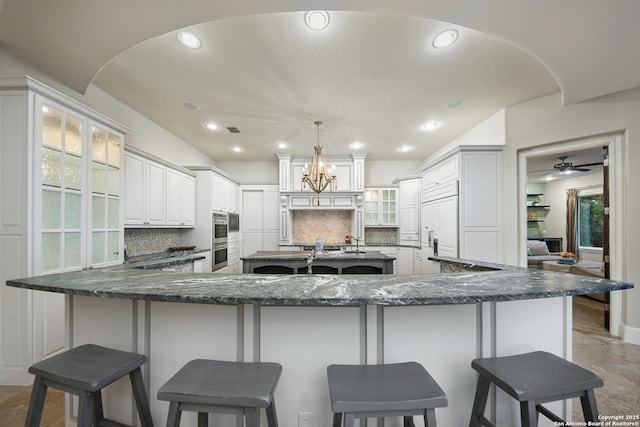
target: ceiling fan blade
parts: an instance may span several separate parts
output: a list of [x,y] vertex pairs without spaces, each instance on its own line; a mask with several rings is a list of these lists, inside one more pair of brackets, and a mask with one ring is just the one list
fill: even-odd
[[575,167],[583,167],[592,166],[603,165],[603,162],[593,162],[595,163],[590,163],[575,165]]
[[577,167],[575,166],[568,169],[569,170],[577,172],[587,172],[591,170],[592,169]]

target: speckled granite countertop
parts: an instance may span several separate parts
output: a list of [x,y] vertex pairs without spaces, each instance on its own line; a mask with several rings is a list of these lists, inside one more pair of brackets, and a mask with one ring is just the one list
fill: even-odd
[[193,249],[195,250],[179,251],[168,251],[136,256],[128,258],[124,265],[129,268],[142,269],[156,269],[169,266],[182,264],[205,258],[204,252],[209,249]]
[[397,306],[408,305],[430,305],[467,304],[490,301],[504,301],[576,295],[632,288],[633,284],[542,270],[530,269],[464,260],[441,258],[441,260],[467,268],[472,267],[479,271],[429,275],[232,275],[208,273],[178,273],[126,268],[122,266],[11,280],[7,281],[7,285],[21,288],[98,297],[212,304],[249,304],[303,306],[356,306],[366,304]]

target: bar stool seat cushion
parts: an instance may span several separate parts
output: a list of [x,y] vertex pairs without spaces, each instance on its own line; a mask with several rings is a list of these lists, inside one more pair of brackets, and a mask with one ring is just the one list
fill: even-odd
[[197,359],[189,362],[160,388],[157,395],[158,399],[167,401],[222,406],[266,408],[271,404],[274,392],[282,370],[281,364],[262,362],[258,363],[221,361],[202,359]]
[[446,407],[448,403],[444,392],[423,366],[415,362],[375,365],[330,365],[327,370],[331,404],[333,413],[346,413],[413,410],[427,408]]
[[592,389],[603,386],[603,380],[593,373],[560,357],[546,352],[538,351],[519,355],[492,358],[476,359],[472,362],[472,367],[482,375],[497,385],[514,398],[521,402],[532,400],[542,401],[560,396],[571,396]]
[[50,381],[78,390],[90,392],[96,392],[138,368],[145,363],[147,359],[144,355],[111,349],[92,344],[86,344],[69,350],[36,363],[29,368],[29,372]]

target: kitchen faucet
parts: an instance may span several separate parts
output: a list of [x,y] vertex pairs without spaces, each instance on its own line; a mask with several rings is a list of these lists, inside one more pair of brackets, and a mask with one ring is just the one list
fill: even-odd
[[308,267],[307,272],[308,275],[312,274],[312,265],[314,260],[316,256],[316,252],[313,248],[310,252],[310,254],[307,260]]
[[359,242],[361,239],[362,238],[358,238],[351,235],[350,238],[351,240],[355,240],[356,242],[356,254],[360,253],[359,250]]

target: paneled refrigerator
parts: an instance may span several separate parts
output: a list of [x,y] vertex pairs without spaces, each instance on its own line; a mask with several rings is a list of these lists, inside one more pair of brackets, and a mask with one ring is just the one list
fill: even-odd
[[434,193],[432,198],[428,198],[421,203],[421,211],[422,239],[421,245],[422,251],[422,274],[440,273],[439,263],[427,259],[435,255],[440,256],[459,257],[458,187],[457,182],[447,191]]

